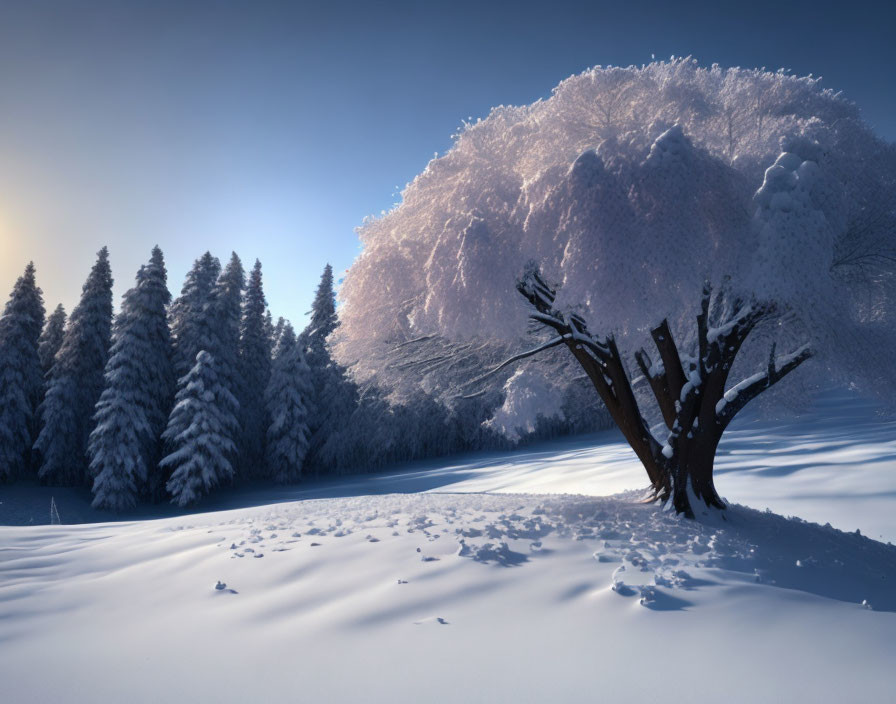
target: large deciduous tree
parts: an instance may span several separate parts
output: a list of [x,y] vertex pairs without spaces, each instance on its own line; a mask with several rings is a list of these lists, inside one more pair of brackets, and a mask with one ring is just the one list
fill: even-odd
[[700,312],[696,315],[697,347],[695,356],[681,354],[666,319],[649,331],[657,351],[655,359],[643,348],[633,352],[641,377],[650,387],[667,431],[665,441],[657,438],[641,410],[627,366],[612,334],[602,337],[592,334],[581,316],[554,308],[557,293],[532,265],[517,284],[519,291],[534,309],[531,319],[555,333],[551,339],[504,362],[498,369],[554,347],[565,346],[581,366],[619,429],[645,468],[651,484],[653,498],[673,502],[676,511],[693,517],[693,496],[713,508],[726,508],[715,488],[713,476],[714,457],[723,433],[740,409],[813,355],[807,344],[783,356],[776,355],[776,344],[772,341],[765,368],[733,385],[727,383],[736,358],[746,339],[758,325],[775,320],[779,311],[773,302],[730,300],[723,294],[713,297],[709,285],[704,286]]
[[[685,59],[620,69],[595,68],[561,82],[549,99],[528,106],[496,108],[487,118],[464,127],[451,148],[408,185],[398,206],[359,228],[364,248],[341,285],[340,325],[331,338],[336,355],[362,384],[372,380],[390,388],[390,399],[407,400],[419,388],[448,402],[455,398],[491,404],[491,427],[522,435],[547,416],[567,415],[563,398],[576,398],[576,414],[589,411],[577,389],[604,384],[604,402],[648,468],[656,494],[676,499],[675,473],[683,472],[700,499],[719,504],[708,470],[720,433],[740,407],[762,387],[769,402],[804,402],[819,385],[848,385],[893,400],[896,388],[890,352],[896,342],[896,149],[876,136],[853,105],[815,79],[756,70],[705,68]],[[509,376],[510,366],[484,380],[481,375],[508,355],[497,350],[538,347],[556,338],[556,348],[528,358]],[[528,306],[514,289],[528,260],[537,261],[539,273],[527,276]],[[541,336],[551,327],[552,338],[526,335],[533,304]],[[457,372],[474,362],[467,378],[481,381],[465,385]],[[660,346],[649,354],[639,350],[651,336]],[[704,294],[705,281],[715,284],[716,295]],[[811,352],[812,362],[790,374]]]

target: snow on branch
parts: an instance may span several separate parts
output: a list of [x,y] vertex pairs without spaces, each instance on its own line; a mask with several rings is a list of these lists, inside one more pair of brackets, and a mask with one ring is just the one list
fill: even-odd
[[418,343],[432,339],[435,335],[424,335],[395,345],[395,349],[397,349],[417,343]]
[[564,343],[572,337],[568,334],[555,337],[550,340],[527,351],[522,352],[507,359],[497,366],[484,374],[468,382],[467,385],[472,385],[485,379],[493,375],[512,364],[521,360],[535,355],[541,352]]
[[766,370],[755,374],[743,380],[726,392],[716,405],[715,409],[718,423],[726,426],[740,410],[763,391],[769,388],[813,355],[810,345],[806,344],[789,354],[779,358],[775,357],[775,345],[772,344],[769,356],[768,366]]

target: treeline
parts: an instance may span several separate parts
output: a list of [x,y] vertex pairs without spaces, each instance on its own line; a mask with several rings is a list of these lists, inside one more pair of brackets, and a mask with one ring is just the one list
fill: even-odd
[[180,505],[192,504],[217,487],[255,479],[295,482],[304,476],[369,470],[394,462],[507,443],[481,425],[490,410],[471,400],[450,408],[421,392],[409,401],[394,406],[376,386],[359,387],[332,357],[326,341],[338,324],[331,266],[325,267],[306,328],[298,335],[287,320],[273,321],[264,296],[261,265],[257,260],[248,277],[235,253],[225,267],[208,252],[194,262],[178,298],[172,301],[162,252],[157,246],[123,298],[120,311],[113,321],[112,276],[107,248],[103,248],[82,290],[81,300],[68,318],[60,304],[47,319],[32,263],[17,281],[0,320],[0,481],[37,477],[43,484],[91,487],[96,508],[122,511],[144,501],[170,500]]

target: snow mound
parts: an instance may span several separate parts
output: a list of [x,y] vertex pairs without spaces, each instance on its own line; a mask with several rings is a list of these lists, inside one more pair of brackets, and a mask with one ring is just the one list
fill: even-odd
[[[0,550],[0,672],[10,701],[152,702],[167,699],[245,701],[246,692],[270,701],[300,685],[311,699],[331,701],[543,701],[555,696],[571,702],[592,701],[594,676],[606,683],[602,695],[619,700],[643,700],[661,686],[665,672],[645,673],[636,652],[643,643],[676,642],[664,655],[670,668],[687,667],[693,651],[709,642],[725,642],[706,654],[709,686],[721,686],[749,667],[751,675],[734,700],[767,700],[772,694],[789,701],[884,700],[891,670],[892,636],[896,618],[896,548],[853,533],[739,506],[691,521],[638,501],[637,491],[609,497],[515,494],[391,494],[308,500],[162,520],[73,526],[4,527]],[[446,690],[431,689],[449,662],[467,675]],[[239,598],[203,599],[201,595],[235,593],[228,584],[240,584]],[[150,652],[155,667],[147,668],[134,647]],[[812,678],[782,676],[795,668],[814,673]],[[239,667],[221,667],[234,659],[234,643],[239,643]],[[20,677],[40,662],[41,677]],[[352,662],[353,677],[344,677],[344,662]],[[850,662],[850,678],[843,675],[841,662]]]

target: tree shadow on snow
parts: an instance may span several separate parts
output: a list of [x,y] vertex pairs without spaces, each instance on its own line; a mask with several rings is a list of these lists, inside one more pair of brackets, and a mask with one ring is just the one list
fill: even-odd
[[749,580],[856,604],[863,603],[877,611],[896,611],[896,546],[879,542],[855,533],[847,533],[833,528],[733,504],[725,513],[726,520],[712,519],[712,523],[719,529],[714,538],[712,551],[706,555],[705,565],[745,574]]
[[592,452],[594,446],[618,440],[617,431],[605,431],[600,433],[543,442],[514,450],[478,452],[411,462],[374,473],[360,473],[318,478],[311,477],[295,485],[277,485],[267,481],[245,482],[233,487],[222,487],[193,507],[179,508],[169,503],[141,504],[131,512],[115,513],[91,508],[92,495],[86,487],[49,487],[28,480],[9,485],[0,485],[0,525],[43,525],[51,523],[49,504],[53,498],[63,524],[128,521],[170,517],[268,505],[292,501],[392,494],[413,494],[448,488],[467,480],[492,476],[512,470],[517,478],[531,469],[540,470],[560,456],[571,458]]

